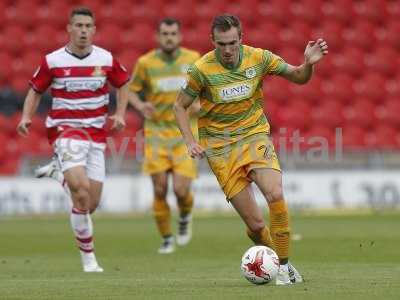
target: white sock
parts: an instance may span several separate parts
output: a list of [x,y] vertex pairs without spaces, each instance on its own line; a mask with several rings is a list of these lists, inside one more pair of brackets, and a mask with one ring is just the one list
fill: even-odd
[[288,265],[289,264],[281,264],[280,266],[280,270],[287,272],[289,272]]
[[86,256],[86,254],[92,254],[87,256],[93,256],[94,247],[93,238],[93,226],[91,218],[89,213],[80,210],[75,208],[73,208],[71,212],[70,219],[72,229],[75,235],[78,247],[80,249],[82,256]]

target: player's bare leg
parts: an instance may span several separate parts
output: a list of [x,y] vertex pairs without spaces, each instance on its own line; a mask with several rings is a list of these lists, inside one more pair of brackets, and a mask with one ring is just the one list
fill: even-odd
[[176,243],[181,246],[187,245],[190,241],[192,237],[192,214],[193,200],[193,196],[190,190],[192,180],[189,178],[173,172],[173,187],[175,195],[177,200],[179,211],[178,231]]
[[87,177],[85,169],[83,166],[79,166],[66,170],[64,173],[64,177],[71,192],[71,197],[73,206],[70,218],[72,228],[80,251],[84,272],[103,272],[103,270],[98,264],[94,254],[93,231],[93,224],[91,218],[90,213],[97,205],[99,199],[91,200],[91,195],[100,195],[102,183],[94,183]]
[[161,247],[158,249],[158,253],[163,254],[168,254],[174,252],[175,248],[174,242],[174,238],[172,234],[171,225],[171,214],[169,206],[167,201],[168,181],[168,172],[159,172],[161,173],[152,174],[151,176],[153,184],[154,197],[153,206],[153,212],[157,227],[159,232],[163,239]]
[[282,183],[282,176],[279,171],[272,169],[255,169],[250,172],[249,176],[257,185],[266,199],[268,203],[270,214],[270,225],[271,235],[274,242],[275,248],[280,260],[280,268],[276,283],[279,285],[295,283],[298,283],[303,281],[302,277],[296,269],[289,262],[289,246],[290,238],[289,219],[287,205],[283,196]]
[[90,179],[89,178],[90,186],[89,192],[90,194],[90,198],[89,211],[91,214],[95,211],[99,204],[101,199],[101,196],[103,188],[103,184],[102,182]]
[[262,245],[267,246],[274,249],[274,245],[268,228],[265,224],[264,219],[261,208],[259,208],[257,204],[255,199],[254,194],[250,185],[249,185],[233,197],[230,201],[233,206],[247,226],[247,233],[250,239],[257,245]]

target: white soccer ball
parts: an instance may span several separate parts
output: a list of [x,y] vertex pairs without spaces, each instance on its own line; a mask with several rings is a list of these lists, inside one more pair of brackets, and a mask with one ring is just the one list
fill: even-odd
[[278,273],[279,267],[279,259],[275,251],[268,247],[264,246],[253,246],[246,251],[243,256],[241,262],[241,270],[243,275],[246,279],[252,283],[257,284],[265,284],[275,280]]

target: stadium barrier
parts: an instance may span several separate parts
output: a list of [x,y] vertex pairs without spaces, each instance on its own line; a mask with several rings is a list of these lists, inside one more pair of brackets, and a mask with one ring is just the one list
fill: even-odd
[[[400,209],[400,171],[355,170],[353,171],[291,171],[284,174],[284,190],[286,198],[292,210],[335,209],[364,209],[383,210]],[[49,214],[65,212],[70,210],[70,202],[60,185],[51,179],[36,179],[20,177],[1,177],[0,182],[0,215]],[[99,211],[110,213],[142,213],[150,211],[152,200],[152,186],[149,178],[144,176],[109,176],[106,181]],[[203,173],[194,183],[195,206],[198,210],[215,211],[234,211],[225,199],[213,175]],[[167,198],[172,208],[176,209],[174,198],[171,190]],[[259,191],[256,189],[256,197],[261,206],[264,201]]]

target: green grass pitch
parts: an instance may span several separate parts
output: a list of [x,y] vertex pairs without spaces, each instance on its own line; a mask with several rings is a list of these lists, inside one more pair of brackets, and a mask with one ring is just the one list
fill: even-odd
[[68,216],[0,219],[0,299],[52,299],[196,299],[316,299],[320,300],[335,299],[372,299],[376,300],[400,299],[400,214],[367,214],[363,215],[292,215],[293,232],[303,235],[301,241],[292,241],[292,261],[307,281],[303,284],[280,287],[270,285],[258,286],[250,284],[241,276],[239,268],[241,255],[251,245],[245,234],[244,227],[237,216],[225,215],[197,215],[194,221],[194,238],[188,247],[178,249],[174,254],[163,256],[155,253],[160,241],[156,233],[152,218],[148,216],[94,216],[97,259],[106,271],[102,274],[84,274],[81,270],[78,252],[75,247],[69,225]]

